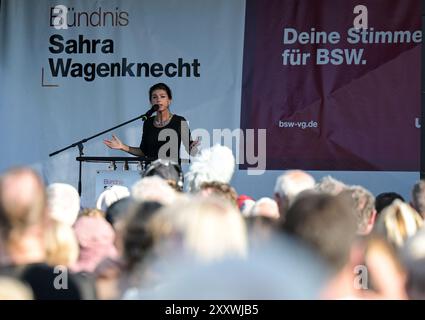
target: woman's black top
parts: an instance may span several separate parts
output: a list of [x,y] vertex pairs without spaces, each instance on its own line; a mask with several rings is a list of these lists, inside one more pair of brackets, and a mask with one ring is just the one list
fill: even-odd
[[[174,114],[169,123],[165,126],[160,128],[154,127],[154,116],[150,117],[144,122],[143,129],[143,133],[140,148],[146,157],[157,159],[159,158],[172,160],[181,163],[180,150],[180,146],[182,142],[187,152],[189,153],[189,146],[192,141],[189,127],[185,118],[181,116]],[[161,149],[161,156],[159,153]]]

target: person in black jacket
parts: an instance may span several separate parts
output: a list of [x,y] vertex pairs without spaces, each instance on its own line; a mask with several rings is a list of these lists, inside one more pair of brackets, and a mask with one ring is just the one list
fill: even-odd
[[113,134],[111,140],[104,140],[105,145],[113,149],[121,150],[137,156],[144,156],[154,159],[169,159],[181,163],[180,150],[180,146],[183,141],[186,151],[190,154],[195,154],[197,151],[196,147],[200,141],[192,141],[189,127],[185,118],[176,114],[173,114],[170,110],[170,106],[172,99],[172,93],[170,88],[164,83],[157,83],[149,89],[150,104],[159,106],[155,116],[151,116],[144,122],[142,139],[139,147],[132,147],[125,144],[117,137]]

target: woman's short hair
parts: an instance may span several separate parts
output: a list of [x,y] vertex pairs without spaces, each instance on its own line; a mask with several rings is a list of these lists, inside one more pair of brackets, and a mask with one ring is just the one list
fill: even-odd
[[169,99],[172,99],[172,92],[170,88],[164,83],[158,83],[154,85],[149,89],[149,97],[150,101],[152,99],[152,95],[155,90],[165,90],[167,94]]

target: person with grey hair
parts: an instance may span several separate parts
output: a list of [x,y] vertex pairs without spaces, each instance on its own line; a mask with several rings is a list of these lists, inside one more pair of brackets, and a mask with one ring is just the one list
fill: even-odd
[[281,175],[277,178],[274,190],[274,198],[278,206],[281,219],[283,219],[286,212],[290,206],[294,201],[296,197],[300,192],[311,189],[315,186],[315,181],[313,177],[305,171],[299,170],[290,170]]
[[358,185],[354,185],[341,192],[342,195],[348,196],[351,201],[354,211],[356,215],[357,223],[357,234],[361,235],[365,235],[369,234],[372,230],[375,222],[377,213],[375,207],[375,198],[372,193],[363,187]]
[[408,238],[412,237],[423,225],[423,219],[417,211],[409,205],[397,199],[391,204],[391,205],[384,209],[377,219],[373,232],[382,236],[395,248],[398,249],[402,248]]
[[326,176],[322,178],[320,182],[316,184],[315,189],[317,191],[323,193],[334,195],[336,195],[345,190],[349,187],[348,186],[342,182],[330,176]]
[[411,203],[412,205],[423,218],[425,218],[425,180],[419,180],[414,186],[412,190],[412,196]]

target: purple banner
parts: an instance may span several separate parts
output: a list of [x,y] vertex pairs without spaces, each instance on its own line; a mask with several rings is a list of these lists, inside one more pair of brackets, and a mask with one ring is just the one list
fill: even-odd
[[417,0],[366,0],[360,3],[365,6],[353,12],[359,2],[350,0],[246,0],[246,11],[241,120],[241,129],[267,129],[267,169],[344,170],[419,171],[420,131],[419,127],[420,107],[421,26],[421,2]]

